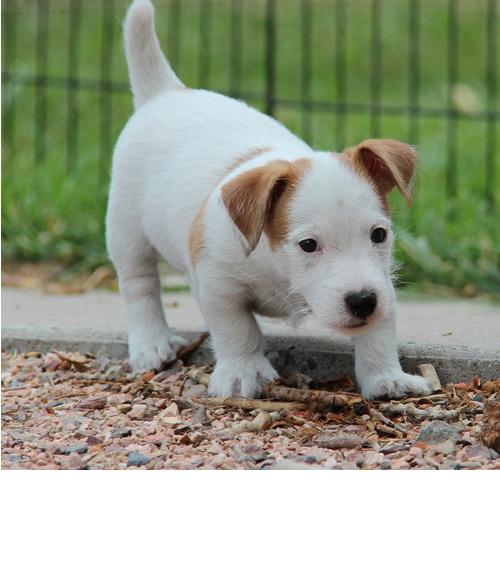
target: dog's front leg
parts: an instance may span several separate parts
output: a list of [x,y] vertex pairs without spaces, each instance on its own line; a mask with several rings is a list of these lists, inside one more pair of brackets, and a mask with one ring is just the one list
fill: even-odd
[[239,395],[250,398],[258,395],[263,384],[278,377],[277,373],[263,353],[263,337],[253,314],[248,307],[243,304],[239,298],[222,296],[214,294],[208,296],[206,292],[200,295],[200,304],[204,315],[209,327],[216,358],[216,365],[210,381],[209,394],[217,396],[226,397],[232,394]]
[[423,395],[431,393],[431,389],[425,378],[404,373],[398,360],[395,311],[392,310],[391,314],[374,325],[367,333],[354,338],[355,354],[355,371],[358,384],[364,397],[368,399],[376,399],[383,396],[391,398],[399,398],[408,394],[417,395]]

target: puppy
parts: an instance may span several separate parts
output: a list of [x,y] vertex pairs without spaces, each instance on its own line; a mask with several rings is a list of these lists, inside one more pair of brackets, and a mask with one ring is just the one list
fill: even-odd
[[398,360],[395,321],[395,293],[391,279],[392,233],[387,196],[395,186],[409,203],[417,153],[412,147],[394,140],[367,140],[340,153],[317,152],[275,120],[238,101],[209,91],[188,89],[177,77],[162,53],[154,29],[154,10],[149,0],[136,0],[130,7],[124,26],[125,45],[135,110],[120,136],[114,154],[107,220],[107,244],[125,302],[131,366],[137,370],[159,368],[185,342],[168,327],[161,304],[157,257],[158,252],[174,267],[188,272],[191,285],[210,330],[217,361],[208,392],[222,397],[235,393],[248,397],[257,396],[262,385],[278,376],[263,352],[263,338],[254,314],[288,318],[310,313],[333,330],[354,338],[356,376],[363,396],[370,398],[428,394],[430,390],[424,378],[403,373]]

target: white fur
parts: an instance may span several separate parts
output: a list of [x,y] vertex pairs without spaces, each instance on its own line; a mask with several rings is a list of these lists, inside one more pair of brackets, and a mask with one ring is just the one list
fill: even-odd
[[[372,187],[330,153],[317,153],[275,120],[235,100],[208,91],[184,89],[161,52],[154,30],[152,4],[147,0],[136,0],[129,10],[125,24],[126,49],[132,87],[137,110],[126,125],[115,148],[107,220],[108,250],[118,273],[128,323],[130,360],[135,369],[159,368],[184,340],[174,336],[166,323],[161,304],[157,260],[158,252],[172,265],[189,273],[190,281],[210,329],[217,361],[209,391],[224,397],[232,393],[255,396],[263,383],[278,376],[263,353],[263,338],[253,314],[258,313],[280,317],[298,317],[312,311],[322,322],[355,338],[356,373],[363,395],[371,399],[386,393],[393,397],[429,392],[424,379],[403,373],[398,362],[394,317],[395,296],[391,280],[391,236],[385,244],[372,245],[369,232],[376,224],[390,229],[390,224]],[[221,200],[221,186],[244,171],[276,159],[292,161],[306,157],[312,163],[294,197],[290,209],[288,240],[273,251],[264,233],[252,254],[246,254],[243,238],[234,225]],[[378,307],[367,325],[354,331],[347,328],[354,322],[344,305],[344,294],[365,287],[373,288],[378,293]],[[188,236],[193,220],[208,195],[209,199],[204,220],[204,246],[195,266],[189,257]],[[299,239],[314,237],[320,243],[321,251],[306,255],[298,246]],[[269,149],[226,174],[232,163],[257,148]]]

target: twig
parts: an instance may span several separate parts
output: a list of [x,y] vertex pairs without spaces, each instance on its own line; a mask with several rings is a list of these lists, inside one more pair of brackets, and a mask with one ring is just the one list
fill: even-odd
[[381,423],[377,423],[374,428],[378,431],[390,436],[396,437],[398,438],[402,436],[402,433],[396,429]]
[[182,360],[186,357],[192,353],[202,345],[209,335],[209,332],[203,332],[199,337],[189,344],[178,349],[176,353],[176,357],[168,362],[163,363],[163,368],[167,368],[174,363],[178,359]]
[[406,436],[407,432],[405,428],[389,419],[373,407],[369,409],[369,414],[377,419],[387,426],[395,429]]
[[234,425],[232,430],[237,433],[248,432],[257,432],[268,429],[273,423],[284,417],[278,411],[269,412],[262,412],[257,415],[253,421],[243,421]]
[[[302,403],[302,410],[322,410],[335,407],[340,408],[363,402],[363,398],[358,394],[343,392],[335,392],[294,388],[280,385],[270,384],[263,387],[262,392],[262,397],[275,400],[298,403]],[[189,378],[198,383],[208,386],[210,381],[210,375],[200,370],[191,370],[188,374]],[[298,408],[294,405],[293,409]]]
[[210,397],[212,398],[198,399],[193,399],[193,401],[210,407],[214,407],[227,406],[233,408],[240,408],[244,410],[252,410],[259,409],[264,411],[271,412],[278,410],[308,410],[308,405],[300,402],[274,402],[262,400],[236,397],[229,397],[225,398],[219,397]]
[[355,405],[363,402],[363,398],[359,395],[353,393],[339,392],[333,392],[317,390],[300,389],[276,385],[266,385],[262,391],[262,396],[278,400],[288,400],[302,402],[308,405],[309,409],[314,410],[320,410],[335,407],[340,408]]

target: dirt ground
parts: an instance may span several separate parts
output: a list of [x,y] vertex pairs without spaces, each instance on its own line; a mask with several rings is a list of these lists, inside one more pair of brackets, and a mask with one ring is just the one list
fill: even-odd
[[385,469],[500,469],[500,380],[492,381],[457,381],[427,397],[383,402],[362,400],[349,378],[329,382],[318,388],[301,374],[270,387],[263,401],[244,401],[236,398],[223,404],[205,396],[210,367],[186,366],[179,360],[160,373],[130,374],[125,363],[54,350],[44,356],[38,353],[2,354],[2,469]]

